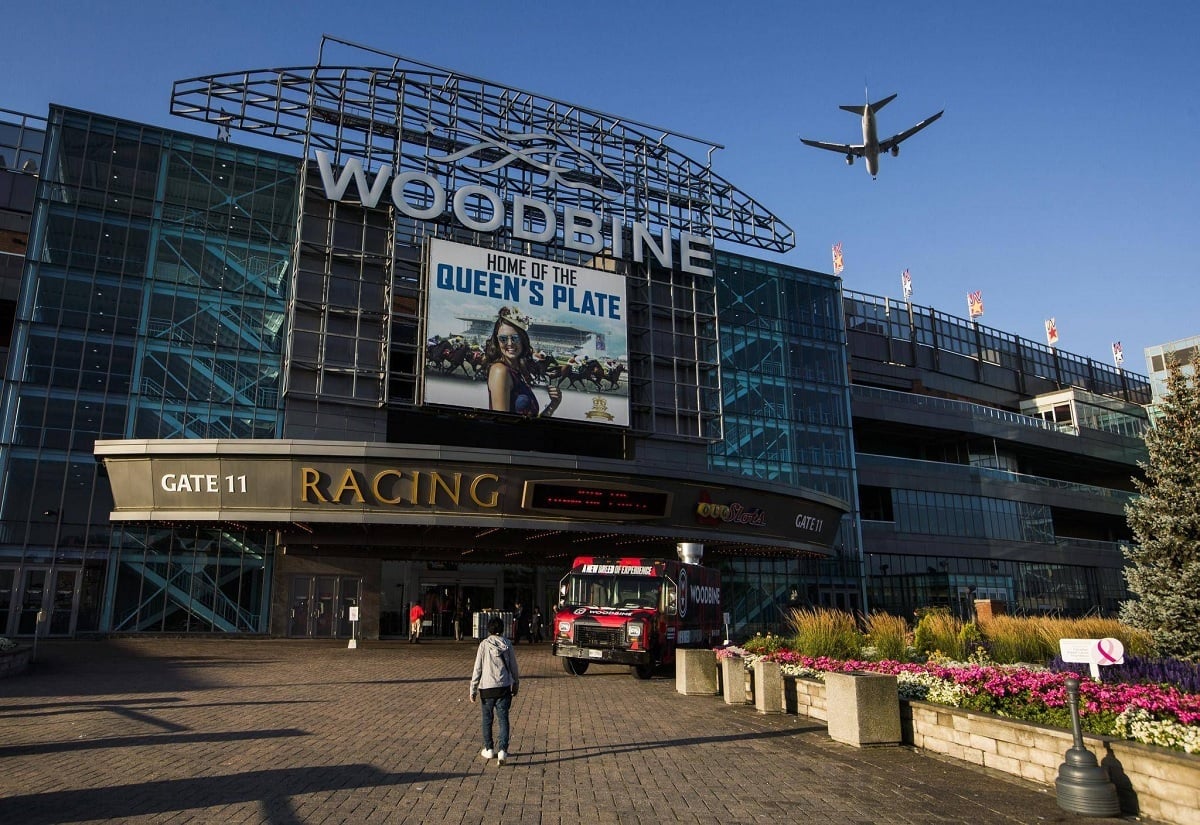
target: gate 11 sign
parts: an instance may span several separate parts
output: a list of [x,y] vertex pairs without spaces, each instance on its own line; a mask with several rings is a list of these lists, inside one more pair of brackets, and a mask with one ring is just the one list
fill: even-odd
[[1065,663],[1087,663],[1090,667],[1090,673],[1093,679],[1099,680],[1099,666],[1123,664],[1124,645],[1116,638],[1106,638],[1102,639],[1060,639],[1060,656]]

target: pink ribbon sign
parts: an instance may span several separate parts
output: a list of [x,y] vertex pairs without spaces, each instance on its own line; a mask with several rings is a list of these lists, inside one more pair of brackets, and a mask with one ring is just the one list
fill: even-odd
[[1097,657],[1096,663],[1100,665],[1109,665],[1122,664],[1124,651],[1123,644],[1117,639],[1111,637],[1098,640],[1096,646]]

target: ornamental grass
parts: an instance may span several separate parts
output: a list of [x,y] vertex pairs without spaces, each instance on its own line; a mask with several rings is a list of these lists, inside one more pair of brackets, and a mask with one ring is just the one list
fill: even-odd
[[793,632],[790,649],[801,654],[816,657],[826,656],[838,658],[852,658],[858,655],[863,643],[863,638],[852,615],[843,611],[826,608],[797,608],[787,612],[787,621]]
[[1045,663],[1059,655],[1059,640],[1064,638],[1083,639],[1115,638],[1119,640],[1129,655],[1146,656],[1152,653],[1153,646],[1150,635],[1116,620],[1096,617],[1074,618],[1039,617],[1019,617],[1003,615],[993,617],[980,625],[993,660],[1002,663],[1032,662]]
[[875,612],[864,618],[867,633],[865,634],[867,646],[873,653],[868,657],[877,660],[905,660],[909,645],[909,630],[907,622],[903,617],[895,616],[882,612]]
[[939,653],[954,659],[965,659],[967,654],[962,641],[964,622],[943,608],[921,611],[914,633],[914,645],[918,653],[928,655]]

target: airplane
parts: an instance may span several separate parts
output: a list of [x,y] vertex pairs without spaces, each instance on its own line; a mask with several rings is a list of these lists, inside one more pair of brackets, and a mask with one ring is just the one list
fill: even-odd
[[909,129],[882,141],[877,138],[876,113],[897,96],[893,94],[874,103],[868,102],[863,106],[845,105],[838,107],[861,116],[863,143],[859,145],[833,143],[800,138],[804,144],[818,148],[845,153],[847,165],[853,165],[854,157],[864,157],[868,173],[875,179],[878,173],[878,160],[881,153],[890,152],[894,157],[899,155],[899,144],[941,117],[945,110],[940,111]]

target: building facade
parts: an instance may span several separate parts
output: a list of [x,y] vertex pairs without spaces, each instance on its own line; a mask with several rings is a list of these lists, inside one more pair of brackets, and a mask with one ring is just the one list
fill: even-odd
[[[735,623],[779,621],[779,608],[762,600],[803,573],[846,604],[862,605],[856,563],[832,576],[823,560],[858,548],[838,538],[853,495],[852,448],[838,282],[826,275],[770,265],[716,245],[788,249],[793,234],[781,220],[670,144],[697,142],[477,79],[386,55],[383,69],[315,66],[300,73],[247,72],[177,83],[172,108],[217,127],[211,139],[52,105],[47,120],[21,278],[4,400],[1,576],[5,630],[15,635],[138,632],[262,633],[298,636],[395,635],[411,602],[424,603],[435,634],[449,634],[454,616],[526,603],[547,608],[573,554],[662,557],[684,542],[705,547],[704,562],[723,567]],[[562,407],[550,418],[497,410],[478,358],[498,317],[511,310],[552,374],[530,375],[528,393],[545,410],[559,387]],[[239,120],[193,104],[220,89],[223,101],[242,95]],[[284,152],[253,148],[229,137],[268,133]],[[284,92],[298,82],[307,89],[300,115]]]
[[[435,636],[480,611],[532,604],[547,613],[572,556],[666,557],[695,544],[723,575],[723,606],[737,635],[784,627],[789,608],[819,606],[904,612],[935,603],[966,612],[973,597],[1004,599],[1014,611],[1109,612],[1123,595],[1117,543],[1126,537],[1122,513],[1139,453],[1145,380],[925,309],[842,291],[839,279],[755,257],[792,248],[794,235],[784,222],[712,170],[714,144],[455,72],[325,38],[315,67],[219,74],[175,83],[171,112],[202,125],[209,138],[53,105],[45,118],[0,113],[0,168],[1,307],[9,340],[0,423],[0,632],[15,636],[153,632],[240,633],[319,638],[403,636],[408,605],[422,603]],[[500,354],[519,340],[524,367]]]
[[1146,455],[1143,439],[1151,393],[1144,377],[931,309],[875,296],[845,292],[845,312],[851,364],[853,424],[869,600],[873,607],[906,616],[918,607],[943,606],[969,617],[976,599],[999,600],[1010,612],[1115,615],[1119,601],[1130,597],[1124,583],[1122,544],[1131,538],[1123,512],[1134,491],[1133,478]]
[[1200,346],[1200,335],[1186,338],[1144,348],[1144,353],[1153,399],[1152,407],[1158,404],[1165,395],[1170,363],[1180,366],[1182,374],[1190,378],[1194,375],[1191,363],[1194,354]]

